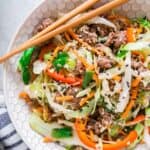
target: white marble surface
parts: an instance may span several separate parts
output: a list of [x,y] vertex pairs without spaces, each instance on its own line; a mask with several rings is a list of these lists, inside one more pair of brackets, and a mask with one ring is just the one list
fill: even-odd
[[[24,19],[37,4],[43,0],[0,0],[0,55],[4,54],[7,50],[8,45],[19,24],[21,24],[21,23]],[[3,90],[2,83],[3,79],[2,78],[2,65],[0,65],[0,93],[2,93],[2,88]]]

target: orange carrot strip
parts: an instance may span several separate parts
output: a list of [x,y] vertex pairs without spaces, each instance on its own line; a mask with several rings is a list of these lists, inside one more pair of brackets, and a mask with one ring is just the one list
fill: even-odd
[[82,83],[82,79],[75,77],[65,77],[63,74],[55,72],[51,72],[51,71],[47,69],[45,72],[48,76],[55,80],[59,82],[70,84],[75,86],[83,84]]
[[136,40],[136,29],[134,28],[127,28],[127,41],[130,42],[135,42]]
[[48,143],[53,142],[52,138],[48,137],[44,137],[43,140],[44,143]]
[[136,79],[132,81],[132,86],[130,99],[129,103],[126,108],[121,117],[124,119],[126,119],[128,116],[135,103],[136,97],[137,99],[138,91],[138,87],[141,80],[138,76]]
[[145,120],[145,116],[144,115],[140,115],[138,116],[134,119],[135,120],[129,121],[126,123],[127,126],[134,125]]
[[138,77],[132,81],[132,87],[134,88],[138,86],[141,80],[141,77]]
[[87,97],[82,98],[79,104],[81,105],[79,106],[82,106],[90,99],[94,96],[94,92],[92,92],[88,94]]
[[19,98],[25,100],[25,102],[28,102],[26,103],[30,102],[30,98],[28,94],[26,92],[22,91],[21,93],[20,91]]
[[56,97],[56,101],[62,102],[66,101],[70,101],[73,100],[74,97],[72,95],[69,95],[65,96],[60,96]]
[[122,78],[121,76],[117,75],[113,77],[114,80],[120,82]]

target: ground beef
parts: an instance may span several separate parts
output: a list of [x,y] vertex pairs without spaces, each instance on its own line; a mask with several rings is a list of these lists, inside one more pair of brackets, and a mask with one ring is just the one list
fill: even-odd
[[91,26],[86,25],[82,25],[84,26],[81,26],[77,32],[77,34],[80,36],[78,37],[84,40],[84,41],[90,44],[95,44],[97,42],[98,38],[98,36],[95,31],[94,31],[89,27]]
[[119,50],[117,49],[121,47],[120,46],[127,43],[126,31],[116,31],[118,32],[113,32],[109,33],[109,35],[107,41],[105,43],[106,46],[111,47],[115,50],[114,52],[115,54],[116,50]]
[[97,108],[97,109],[94,115],[90,117],[90,119],[87,124],[87,129],[90,130],[95,131],[93,132],[97,135],[100,135],[102,131],[101,132],[102,128],[104,128],[112,124],[113,120],[113,116],[112,114],[105,111],[104,108]]
[[40,32],[54,22],[53,21],[51,18],[45,18],[47,19],[43,19],[35,28],[33,32],[34,35],[38,33],[39,32]]
[[108,69],[112,68],[114,66],[116,62],[108,57],[109,56],[99,56],[98,59],[98,67],[101,69],[99,70],[100,72],[105,70]]
[[100,24],[99,24],[92,25],[92,29],[93,27],[101,38],[102,37],[108,36],[109,33],[114,31],[114,29],[105,25]]

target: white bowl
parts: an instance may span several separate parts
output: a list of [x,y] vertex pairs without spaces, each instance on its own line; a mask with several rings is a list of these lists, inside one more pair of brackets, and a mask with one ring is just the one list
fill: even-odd
[[[4,66],[4,89],[5,99],[9,114],[14,125],[21,137],[31,150],[55,150],[64,149],[58,145],[54,144],[46,144],[42,142],[42,137],[30,129],[28,122],[29,114],[28,107],[23,101],[19,100],[18,95],[21,90],[23,90],[23,83],[22,83],[20,75],[18,74],[16,70],[16,66],[19,55],[17,55],[8,61],[7,61]],[[9,49],[10,50],[14,47],[18,45],[30,37],[32,32],[34,28],[38,23],[38,22],[44,18],[51,16],[52,17],[57,17],[59,11],[60,12],[66,12],[80,4],[81,2],[86,0],[47,0],[45,1],[44,1],[36,8],[30,14],[25,20],[23,24],[20,26],[11,42]],[[142,15],[146,16],[150,18],[149,8],[150,4],[150,0],[130,0],[129,3],[120,8],[119,9],[122,14],[126,14],[130,17],[140,16]],[[102,0],[101,3],[107,2],[106,1],[106,0]]]

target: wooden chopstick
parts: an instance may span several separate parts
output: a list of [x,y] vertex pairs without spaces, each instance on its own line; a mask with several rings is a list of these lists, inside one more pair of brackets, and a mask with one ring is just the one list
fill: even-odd
[[31,38],[30,40],[36,39],[49,32],[53,30],[54,29],[55,29],[59,26],[75,16],[80,13],[86,10],[95,4],[97,2],[102,0],[86,0],[84,3],[79,6],[68,13],[66,14],[51,25],[42,31]]
[[119,6],[128,1],[129,0],[114,0],[100,7],[89,12],[88,12],[79,18],[73,21],[61,26],[54,30],[49,33],[46,34],[41,37],[37,38],[39,39],[31,40],[30,42],[24,43],[16,49],[13,50],[8,53],[0,58],[0,63],[1,63],[18,53],[19,53],[30,47],[41,44],[42,43],[63,32],[69,29],[70,28],[71,28],[75,27],[84,22],[92,18],[108,11],[114,8]]

